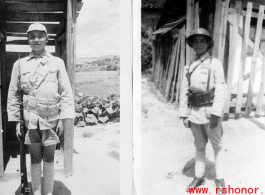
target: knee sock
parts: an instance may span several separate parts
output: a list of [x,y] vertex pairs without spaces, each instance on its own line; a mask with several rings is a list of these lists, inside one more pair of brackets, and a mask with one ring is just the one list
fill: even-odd
[[215,163],[216,175],[216,179],[223,179],[224,177],[224,149],[221,147],[216,147],[215,149],[214,147]]
[[37,164],[32,164],[32,162],[30,166],[31,174],[31,179],[33,194],[36,195],[41,195],[41,163]]
[[43,182],[44,186],[43,187],[44,191],[44,195],[51,195],[53,194],[54,180],[54,162],[50,163],[44,162],[43,165],[43,172],[44,184]]
[[196,151],[196,158],[195,171],[195,175],[196,177],[201,178],[204,176],[205,170],[205,148],[197,148]]

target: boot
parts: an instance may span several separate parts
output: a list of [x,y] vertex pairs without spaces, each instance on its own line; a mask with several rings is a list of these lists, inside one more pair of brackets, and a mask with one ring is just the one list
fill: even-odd
[[193,181],[189,184],[186,190],[187,192],[191,192],[188,190],[191,188],[196,188],[200,186],[200,185],[204,185],[205,183],[205,178],[204,177],[200,178],[195,177]]
[[[224,179],[216,179],[216,193],[219,195],[220,195],[224,194],[222,192],[223,188],[226,188]],[[218,187],[220,189],[217,190]]]

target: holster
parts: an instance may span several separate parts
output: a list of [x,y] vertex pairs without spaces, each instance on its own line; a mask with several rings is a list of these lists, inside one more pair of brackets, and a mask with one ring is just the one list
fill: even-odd
[[187,92],[188,100],[188,105],[192,106],[193,107],[198,107],[212,104],[214,99],[214,91],[212,90],[204,92],[195,91],[189,90],[188,94]]

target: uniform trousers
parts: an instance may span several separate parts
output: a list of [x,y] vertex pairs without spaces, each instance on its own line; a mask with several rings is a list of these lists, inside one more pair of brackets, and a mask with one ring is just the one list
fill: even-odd
[[222,123],[218,121],[218,124],[216,128],[210,128],[209,122],[208,124],[196,124],[191,122],[191,130],[194,137],[194,144],[196,148],[196,155],[195,172],[195,176],[199,178],[203,177],[205,172],[205,155],[206,145],[209,139],[211,143],[214,151],[215,161],[216,179],[223,179],[224,177],[224,150],[222,146],[222,138],[223,132]]

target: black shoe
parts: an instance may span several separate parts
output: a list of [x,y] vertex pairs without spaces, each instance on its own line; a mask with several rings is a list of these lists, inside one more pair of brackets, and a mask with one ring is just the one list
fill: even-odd
[[189,184],[186,190],[186,192],[190,192],[189,189],[192,188],[196,188],[200,186],[201,185],[205,184],[205,178],[204,177],[200,178],[195,177],[193,181]]
[[[223,188],[226,188],[224,179],[219,179],[221,180],[217,179],[216,180],[216,192],[218,195],[222,195],[223,194],[222,191]],[[217,188],[219,188],[218,190],[217,192]]]

